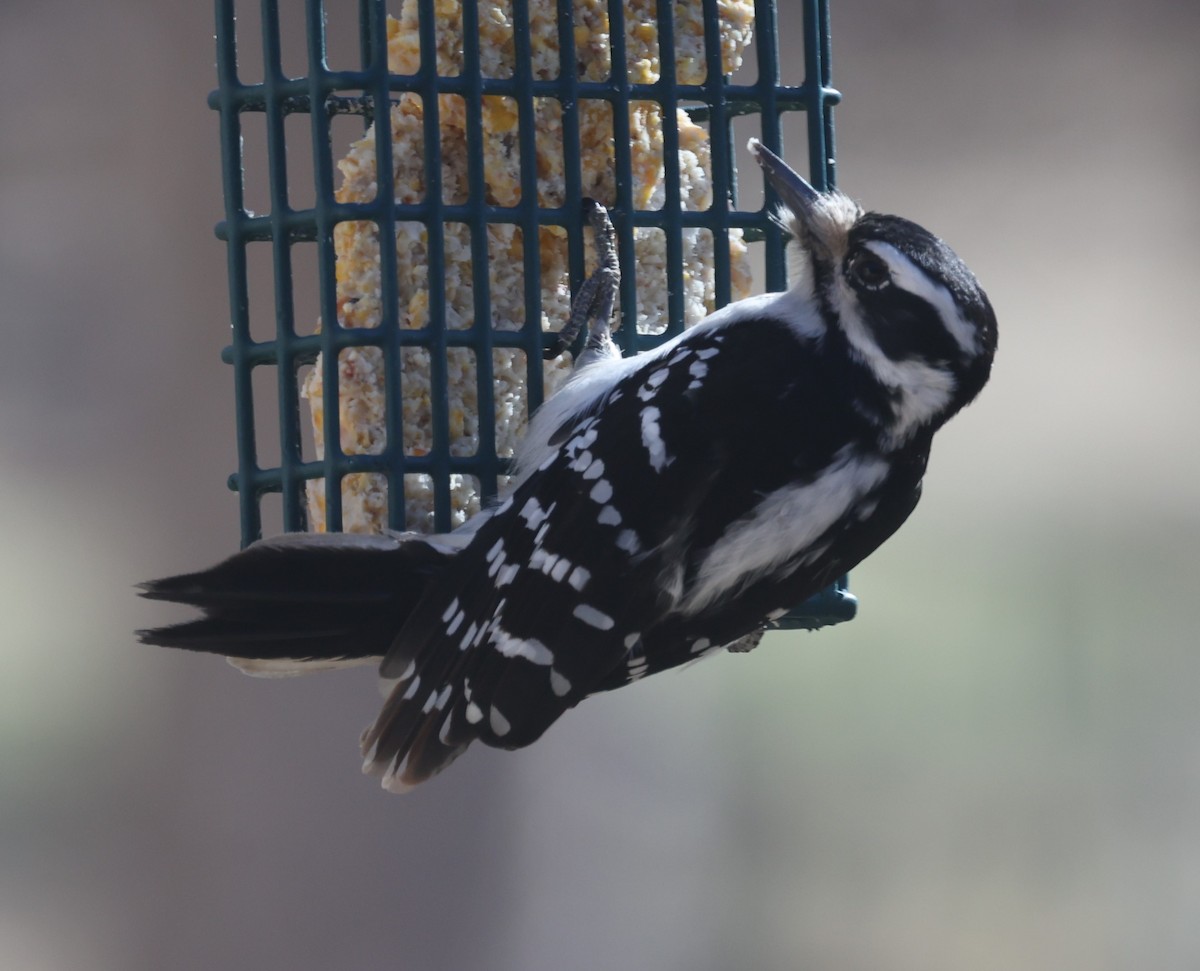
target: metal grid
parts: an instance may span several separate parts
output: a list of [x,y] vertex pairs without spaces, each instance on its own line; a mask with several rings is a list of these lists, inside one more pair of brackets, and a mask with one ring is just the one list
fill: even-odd
[[[658,4],[661,75],[654,84],[633,84],[627,79],[623,0],[608,0],[612,74],[600,83],[577,78],[571,0],[557,0],[558,45],[563,69],[555,80],[535,79],[528,70],[530,31],[515,29],[515,71],[504,79],[481,77],[477,3],[463,3],[463,68],[454,77],[437,74],[434,0],[419,0],[420,70],[411,76],[388,73],[386,2],[358,0],[358,70],[331,70],[327,61],[327,13],[322,0],[304,3],[306,75],[290,78],[282,67],[283,29],[278,0],[259,0],[263,70],[261,83],[239,79],[236,0],[216,0],[217,87],[208,102],[219,112],[226,212],[216,234],[226,242],[233,339],[222,358],[233,366],[237,415],[238,470],[228,481],[239,497],[243,546],[262,536],[262,497],[279,492],[285,531],[306,529],[305,482],[324,478],[327,528],[342,528],[342,476],[359,472],[381,473],[388,479],[389,527],[404,529],[403,476],[420,473],[433,479],[436,529],[450,525],[450,478],[455,472],[476,477],[485,496],[493,496],[508,460],[497,456],[491,422],[491,348],[514,347],[525,351],[530,409],[542,401],[542,351],[552,338],[541,330],[538,226],[566,227],[572,291],[585,276],[580,208],[579,102],[594,98],[612,105],[617,195],[612,213],[622,265],[621,312],[627,322],[636,319],[637,268],[632,258],[635,227],[654,227],[665,233],[670,291],[667,332],[650,337],[623,326],[619,335],[626,353],[646,350],[683,327],[681,237],[686,228],[708,229],[715,242],[737,227],[763,248],[766,290],[786,287],[783,234],[770,220],[770,203],[752,211],[738,208],[733,119],[745,115],[759,119],[758,137],[776,153],[781,149],[780,119],[785,112],[804,111],[811,182],[822,189],[834,181],[832,108],[840,99],[830,82],[828,0],[805,0],[787,8],[804,19],[804,83],[781,83],[775,2],[755,0],[754,46],[758,78],[747,85],[722,75],[717,0],[704,0],[706,81],[695,86],[675,83],[674,4]],[[423,101],[425,196],[418,204],[397,203],[391,178],[377,179],[376,199],[364,205],[335,202],[331,122],[338,114],[360,115],[369,124],[376,105],[389,104],[398,92],[415,92]],[[414,345],[429,349],[433,446],[427,455],[407,455],[397,433],[381,454],[344,454],[339,444],[338,351],[363,346],[381,347],[386,377],[388,429],[400,429],[402,395],[400,348]],[[334,225],[349,220],[378,223],[383,319],[378,328],[342,328],[336,310]],[[503,95],[517,104],[521,176],[521,201],[506,207],[485,204],[481,98]],[[516,332],[491,328],[485,227],[508,222],[523,228],[526,324]],[[662,104],[666,201],[660,210],[634,209],[627,109],[631,101]],[[381,229],[401,221],[420,221],[428,230],[429,325],[415,330],[399,327],[395,235]],[[455,345],[475,350],[480,418],[478,449],[470,457],[449,454],[446,349]],[[713,204],[705,211],[685,211],[679,203],[678,131],[672,120],[680,105],[711,134]],[[470,226],[476,314],[468,329],[447,330],[442,292],[444,227],[450,221]],[[538,206],[533,99],[556,98],[562,106],[566,200],[559,209]],[[459,95],[467,106],[468,204],[443,202],[438,95]],[[243,115],[260,112],[265,122],[270,208],[264,215],[248,210],[245,199]],[[272,252],[275,332],[269,340],[252,338],[247,249],[265,242]],[[298,372],[319,359],[325,398],[324,458],[303,459]],[[285,119],[298,114],[309,118],[315,197],[312,208],[293,208],[289,202],[288,153],[301,151],[285,137]],[[274,370],[279,418],[279,466],[264,467],[261,462],[252,375],[258,367]],[[293,247],[316,247],[321,333],[306,319],[298,329],[294,302]],[[785,626],[815,627],[853,617],[856,602],[841,583],[792,612]],[[714,245],[717,306],[731,300],[729,251]],[[375,125],[377,171],[392,172],[391,126]],[[511,0],[512,22],[527,25],[529,0]]]

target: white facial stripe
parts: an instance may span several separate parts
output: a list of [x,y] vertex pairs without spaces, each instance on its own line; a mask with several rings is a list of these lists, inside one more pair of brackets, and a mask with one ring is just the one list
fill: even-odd
[[917,359],[893,360],[882,351],[861,317],[855,296],[843,283],[833,287],[832,297],[843,332],[851,346],[863,362],[867,364],[884,385],[899,390],[906,396],[912,396],[927,401],[932,409],[930,415],[946,402],[940,400],[943,394],[948,399],[955,387],[952,375]]
[[900,362],[887,362],[893,369],[895,385],[902,392],[894,410],[894,419],[890,432],[890,438],[893,444],[900,445],[921,425],[943,410],[953,398],[957,383],[952,374],[919,360],[908,360]]
[[933,281],[906,256],[890,244],[873,240],[863,244],[888,265],[895,285],[927,302],[936,309],[946,328],[966,354],[973,356],[979,353],[977,328],[962,316],[952,296],[944,286]]

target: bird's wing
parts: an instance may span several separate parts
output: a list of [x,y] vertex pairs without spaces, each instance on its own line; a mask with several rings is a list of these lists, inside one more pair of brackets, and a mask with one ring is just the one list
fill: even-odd
[[[679,595],[673,564],[683,560],[688,517],[722,471],[721,447],[690,416],[696,401],[685,393],[694,376],[653,361],[609,390],[600,413],[583,419],[478,530],[470,544],[435,582],[389,649],[380,670],[385,677],[400,678],[376,723],[362,739],[368,769],[385,773],[385,783],[395,788],[414,784],[442,768],[476,737],[492,745],[514,748],[531,743],[565,711],[585,697],[624,659],[644,628]],[[676,459],[686,451],[690,466]]]
[[[698,547],[711,541],[698,522],[717,514],[725,522],[761,501],[764,483],[754,476],[757,467],[783,478],[806,473],[792,458],[783,468],[769,452],[778,423],[791,420],[761,389],[779,385],[766,370],[795,371],[795,342],[777,326],[766,325],[734,340],[719,332],[701,333],[648,359],[605,392],[604,400],[582,420],[478,530],[468,546],[433,584],[386,654],[380,673],[399,680],[376,723],[362,739],[368,769],[383,773],[388,787],[411,786],[442,768],[474,739],[510,749],[531,743],[565,711],[602,686],[616,668],[635,662],[643,636],[684,598]],[[743,416],[756,408],[763,410],[762,425],[747,433]],[[720,382],[706,381],[722,354]],[[742,339],[755,345],[751,348],[733,348]],[[743,634],[762,616],[747,619]],[[825,460],[814,452],[813,470]]]
[[928,440],[916,442],[902,454],[893,456],[877,485],[861,495],[847,494],[845,510],[800,553],[737,590],[735,595],[718,598],[696,612],[673,610],[645,633],[624,664],[613,669],[595,692],[613,690],[657,672],[684,665],[728,647],[732,650],[749,649],[739,640],[758,631],[830,585],[859,564],[892,535],[909,516],[917,504],[928,457]]

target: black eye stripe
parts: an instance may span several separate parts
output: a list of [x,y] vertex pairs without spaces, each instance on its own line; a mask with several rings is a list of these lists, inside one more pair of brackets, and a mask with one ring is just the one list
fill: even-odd
[[863,301],[863,317],[880,349],[890,360],[900,360],[916,357],[932,362],[957,360],[962,352],[953,336],[947,329],[938,311],[925,300],[909,292],[894,288],[866,295],[871,298]]

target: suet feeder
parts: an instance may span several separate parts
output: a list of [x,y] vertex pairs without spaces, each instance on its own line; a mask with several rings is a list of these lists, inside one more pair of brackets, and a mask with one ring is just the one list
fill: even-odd
[[[299,22],[281,23],[278,0],[216,0],[217,88],[209,98],[220,119],[226,214],[216,233],[227,244],[232,340],[223,355],[235,374],[238,468],[228,481],[239,496],[243,546],[262,536],[264,497],[279,496],[283,530],[452,529],[501,490],[524,419],[569,372],[570,356],[543,360],[590,265],[580,201],[591,196],[610,208],[622,268],[619,341],[627,355],[651,348],[734,298],[787,286],[783,234],[770,218],[771,198],[754,210],[738,208],[737,146],[752,134],[779,152],[783,114],[802,111],[811,182],[819,189],[833,185],[834,160],[827,1],[806,0],[787,6],[803,23],[803,81],[782,84],[776,4],[767,0],[466,0],[361,0],[355,5],[309,0],[286,15],[303,19],[304,57],[284,57],[284,40],[300,34]],[[842,582],[799,606],[779,626],[813,628],[850,619],[857,605]],[[270,251],[272,300],[252,300],[250,255]],[[356,36],[353,70],[329,65],[330,35]],[[239,65],[239,42],[256,32],[261,43],[261,77]],[[256,212],[247,206],[247,178],[265,181],[270,211]],[[266,145],[265,172],[247,172],[246,136]],[[310,307],[298,294],[302,267],[315,267],[317,283]],[[264,463],[259,443],[277,434],[279,464]],[[340,115],[360,121],[361,131],[339,143]],[[760,248],[764,279],[750,282],[750,254]],[[295,172],[311,168],[312,185],[297,192]],[[297,121],[307,121],[308,138],[297,138]],[[272,403],[264,409],[264,375]]]

